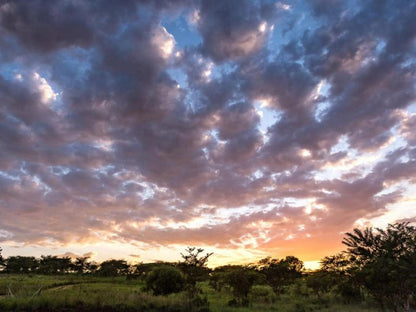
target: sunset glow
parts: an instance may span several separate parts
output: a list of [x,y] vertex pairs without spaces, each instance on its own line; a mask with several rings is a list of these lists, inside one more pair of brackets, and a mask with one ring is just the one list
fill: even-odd
[[12,1],[0,1],[0,244],[4,255],[87,255],[98,261],[122,257],[130,262],[177,261],[186,246],[197,246],[214,253],[208,266],[251,263],[268,256],[279,259],[291,254],[304,261],[307,268],[318,269],[320,259],[344,249],[341,242],[345,232],[357,227],[373,226],[384,227],[396,221],[416,222],[416,1],[346,1],[190,0],[168,1]]

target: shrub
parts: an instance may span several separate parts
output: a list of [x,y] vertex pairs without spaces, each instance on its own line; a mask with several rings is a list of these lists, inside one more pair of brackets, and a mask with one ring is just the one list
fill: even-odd
[[276,296],[273,291],[271,287],[266,285],[254,285],[251,289],[249,295],[250,301],[254,302],[263,303],[272,303],[276,300]]
[[[260,278],[260,274],[255,271],[245,267],[237,267],[226,273],[225,279],[227,284],[232,288],[235,301],[242,306],[248,306],[248,295],[252,287],[256,281]],[[229,304],[234,304],[233,302]]]
[[184,278],[181,272],[177,269],[173,267],[165,266],[161,266],[153,269],[148,275],[146,279],[146,283],[147,289],[152,290],[155,295],[165,295],[179,292],[184,290]]
[[188,307],[187,311],[198,312],[210,312],[209,303],[209,302],[206,296],[203,297],[199,295],[197,295],[197,296],[188,302]]

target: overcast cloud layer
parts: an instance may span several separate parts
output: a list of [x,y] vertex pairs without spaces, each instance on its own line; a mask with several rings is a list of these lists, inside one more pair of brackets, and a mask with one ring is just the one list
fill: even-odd
[[226,1],[156,1],[0,0],[0,245],[70,246],[76,243],[113,242],[136,245],[148,250],[163,245],[193,245],[258,252],[279,256],[292,254],[312,261],[340,248],[342,233],[360,225],[371,224],[381,225],[401,219],[416,218],[416,61],[416,2],[411,0],[362,1],[326,0],[277,2],[232,0]]

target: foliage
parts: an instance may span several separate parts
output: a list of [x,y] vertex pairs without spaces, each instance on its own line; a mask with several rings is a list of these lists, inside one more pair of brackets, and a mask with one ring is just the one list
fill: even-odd
[[79,273],[77,274],[93,273],[98,269],[98,265],[93,262],[88,261],[89,257],[87,256],[83,257],[77,257],[73,263],[72,265],[74,272]]
[[335,285],[338,279],[333,273],[323,269],[322,269],[315,272],[313,272],[309,273],[306,279],[306,285],[313,290],[314,294],[321,300],[322,299],[322,295],[328,293]]
[[244,306],[248,305],[248,295],[251,289],[255,282],[261,279],[260,274],[253,269],[247,267],[241,266],[236,266],[228,269],[224,276],[225,282],[232,288],[233,292],[234,300],[233,298],[234,305],[240,305]]
[[39,265],[39,261],[34,257],[22,256],[13,256],[6,258],[4,262],[5,270],[8,273],[29,273],[34,272],[38,269]]
[[324,257],[321,261],[321,267],[322,271],[329,273],[331,273],[339,277],[342,276],[347,276],[350,274],[351,268],[352,260],[351,256],[344,252],[342,252],[332,256],[328,256]]
[[209,285],[216,291],[220,292],[225,284],[224,279],[225,281],[224,275],[225,277],[225,273],[221,271],[217,270],[217,267],[211,274],[209,281]]
[[167,262],[158,262],[160,261],[153,263],[139,263],[131,266],[129,273],[129,277],[133,279],[136,278],[145,280],[148,274],[156,268],[162,266],[175,266],[175,264]]
[[[202,297],[198,295],[192,300],[187,300],[186,294],[182,292],[164,296],[158,296],[142,291],[144,284],[141,280],[128,280],[124,277],[106,277],[88,274],[83,275],[75,274],[56,275],[14,274],[0,274],[0,305],[0,311],[53,312],[88,311],[103,311],[180,312],[202,311],[223,312],[291,312],[303,309],[307,311],[334,312],[350,312],[354,311],[367,312],[376,312],[371,300],[365,303],[342,303],[330,293],[325,295],[322,302],[317,300],[315,296],[306,297],[297,295],[295,284],[287,286],[287,291],[277,298],[269,285],[254,285],[249,294],[250,303],[248,307],[230,307],[226,305],[233,297],[227,286],[218,292],[209,287],[207,282],[198,283],[205,293]],[[10,284],[14,297],[7,296],[7,288]],[[303,283],[303,279],[298,279],[297,282]],[[37,292],[42,285],[41,293]]]
[[360,301],[362,297],[360,286],[355,277],[354,272],[355,272],[353,262],[355,258],[346,252],[342,252],[333,256],[326,256],[321,262],[322,266],[321,273],[322,280],[319,282],[324,283],[326,282],[330,283],[333,290],[337,294],[346,302]]
[[219,292],[220,291],[226,286],[230,286],[228,283],[228,275],[232,272],[236,270],[244,270],[246,267],[239,265],[223,265],[225,266],[221,266],[217,267],[210,273],[209,284],[213,289]]
[[52,274],[67,273],[71,271],[72,267],[71,258],[67,257],[62,257],[62,258],[55,256],[47,255],[49,256],[41,256],[41,258],[39,262],[39,265],[38,272],[42,274]]
[[258,266],[258,270],[264,274],[266,278],[267,283],[271,286],[276,295],[281,294],[284,286],[288,285],[294,282],[296,278],[302,277],[303,262],[297,258],[293,256],[287,256],[286,258],[279,260],[268,257],[263,259],[259,261]]
[[169,266],[161,266],[155,268],[147,275],[146,280],[146,285],[148,289],[152,290],[155,295],[165,295],[179,292],[184,290],[184,278],[181,272],[177,269],[173,267]]
[[397,224],[389,224],[386,230],[367,228],[363,230],[358,229],[354,229],[352,233],[347,233],[343,243],[348,247],[347,253],[350,257],[350,267],[349,271],[353,279],[360,285],[366,288],[374,297],[378,302],[382,310],[389,306],[396,311],[401,307],[406,311],[410,311],[410,300],[416,296],[416,228],[406,223],[399,223]]
[[192,300],[188,301],[185,312],[186,311],[193,312],[210,312],[211,310],[209,306],[209,302],[207,297],[206,296],[196,295]]
[[108,260],[101,263],[97,273],[103,276],[114,276],[125,275],[127,274],[129,270],[129,266],[125,260],[119,260],[111,259],[113,260]]
[[205,249],[193,247],[187,247],[185,251],[187,253],[183,254],[181,252],[181,255],[184,261],[183,263],[190,266],[195,267],[206,267],[208,259],[213,253],[207,253],[204,255],[202,254],[204,250]]
[[4,264],[4,260],[2,254],[2,249],[0,246],[0,272],[3,268]]
[[74,262],[70,257],[61,257],[49,255],[45,256],[44,255],[39,258],[24,256],[11,256],[2,260],[0,267],[3,266],[3,271],[7,273],[22,273],[24,274],[31,273],[53,275],[71,273],[94,273],[98,267],[96,263],[87,261],[88,257],[77,257]]
[[[43,256],[39,259],[32,257],[13,256],[3,259],[5,274],[0,274],[0,296],[5,297],[0,300],[0,311],[138,311],[230,311],[308,311],[374,311],[375,299],[382,310],[407,311],[416,308],[416,245],[415,228],[403,223],[388,226],[386,230],[380,229],[356,229],[351,233],[347,233],[343,242],[348,248],[343,253],[323,258],[320,271],[303,273],[303,262],[292,256],[281,259],[265,258],[254,266],[223,266],[211,271],[205,266],[212,253],[204,253],[202,249],[188,247],[182,257],[184,261],[174,265],[154,263],[130,266],[123,260],[104,261],[98,268],[85,257],[75,259],[53,256]],[[145,281],[154,294],[140,292]],[[129,275],[144,277],[137,280],[125,279]],[[184,286],[188,293],[179,292]],[[48,275],[40,276],[36,274],[41,272]]]
[[249,296],[250,302],[270,303],[268,304],[270,304],[276,301],[277,298],[271,287],[267,285],[253,285],[250,291]]
[[190,298],[193,299],[197,294],[201,292],[201,289],[198,287],[197,282],[208,279],[210,270],[206,267],[209,257],[214,253],[209,253],[203,254],[204,250],[205,249],[193,247],[187,247],[184,254],[180,253],[183,259],[183,262],[179,263],[179,267],[185,275],[185,282],[188,293]]
[[[88,276],[83,276],[75,275],[36,276],[30,277],[27,275],[0,275],[0,297],[4,285],[10,285],[15,297],[7,297],[0,299],[0,311],[26,311],[24,312],[34,311],[38,312],[43,311],[51,312],[55,311],[59,312],[82,311],[86,312],[95,311],[132,311],[153,312],[160,311],[175,312],[186,311],[186,304],[181,296],[173,297],[159,296],[155,296],[139,291],[137,281],[128,281],[124,278],[112,278]],[[41,292],[37,292],[41,284],[43,286]]]

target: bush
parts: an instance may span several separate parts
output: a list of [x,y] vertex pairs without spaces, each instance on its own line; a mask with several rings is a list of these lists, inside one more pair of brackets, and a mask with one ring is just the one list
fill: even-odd
[[237,267],[226,273],[225,279],[227,284],[232,288],[233,292],[234,300],[242,306],[248,306],[248,295],[254,283],[260,278],[260,274],[255,271],[245,267]]
[[152,290],[155,295],[165,295],[179,292],[184,290],[184,278],[181,272],[177,269],[173,267],[166,266],[162,266],[153,269],[148,275],[146,279],[146,283],[147,289]]
[[357,302],[361,301],[362,297],[360,290],[360,289],[349,281],[343,281],[338,284],[336,288],[336,292],[341,296],[344,302],[348,304],[350,303]]
[[189,311],[196,312],[210,312],[209,303],[209,302],[206,296],[204,297],[198,295],[190,301],[189,300],[189,305],[188,307]]
[[256,285],[251,288],[249,295],[250,301],[260,303],[272,303],[276,300],[276,296],[273,291],[271,287],[267,285]]

